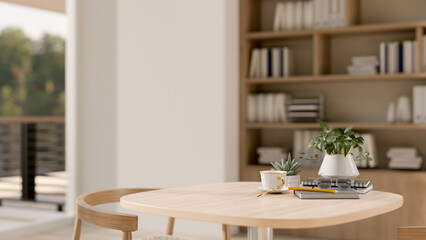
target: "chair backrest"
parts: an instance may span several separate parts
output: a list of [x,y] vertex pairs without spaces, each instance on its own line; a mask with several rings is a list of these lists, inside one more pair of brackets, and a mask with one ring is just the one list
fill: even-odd
[[426,239],[426,227],[402,227],[398,228],[398,240],[422,240]]
[[155,190],[157,189],[116,189],[112,190],[108,190],[96,192],[80,195],[77,199],[76,203],[77,207],[77,217],[82,220],[102,227],[119,230],[127,232],[132,232],[137,230],[138,226],[138,218],[136,215],[121,213],[105,210],[95,207],[97,205],[109,203],[119,202],[120,198],[125,195],[142,192]]

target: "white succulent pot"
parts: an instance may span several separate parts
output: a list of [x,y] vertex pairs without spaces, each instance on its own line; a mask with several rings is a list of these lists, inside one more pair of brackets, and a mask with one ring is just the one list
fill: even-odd
[[294,175],[290,176],[286,176],[285,179],[285,187],[300,187],[300,175]]
[[334,155],[330,155],[326,154],[319,170],[318,174],[323,177],[332,178],[348,178],[352,179],[358,176],[359,172],[353,158],[352,154],[348,154],[345,156],[342,154]]

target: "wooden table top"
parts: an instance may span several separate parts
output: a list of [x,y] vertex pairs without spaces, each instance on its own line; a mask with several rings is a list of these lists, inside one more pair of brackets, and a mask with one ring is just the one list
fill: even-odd
[[255,188],[261,186],[261,182],[230,182],[172,188],[133,194],[122,197],[120,203],[123,208],[145,213],[168,216],[179,218],[242,226],[263,227],[269,227],[285,229],[309,228],[329,226],[361,220],[389,212],[399,208],[403,205],[403,197],[397,194],[378,191],[371,191],[357,199],[327,199],[323,200],[305,199],[300,199],[293,195],[293,191],[289,191],[282,194],[267,194],[259,198],[255,197],[261,192]]

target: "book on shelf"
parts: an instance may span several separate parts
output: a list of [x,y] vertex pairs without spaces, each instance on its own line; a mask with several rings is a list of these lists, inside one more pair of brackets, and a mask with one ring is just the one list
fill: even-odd
[[295,5],[293,1],[287,1],[286,4],[286,10],[285,14],[286,20],[286,24],[285,28],[288,32],[289,31],[295,30],[295,11],[294,7]]
[[412,116],[414,124],[421,124],[426,123],[426,86],[420,86],[422,85],[418,86],[414,86],[413,89],[413,100],[412,98],[413,104],[413,116]]
[[293,51],[287,47],[279,48],[262,48],[260,49],[256,48],[252,50],[248,76],[251,78],[257,78],[280,77],[287,77],[294,74]]
[[313,19],[314,21],[313,14],[313,2],[311,1],[303,1],[303,9],[302,13],[303,17],[303,28],[306,29],[312,29],[313,27]]
[[264,48],[260,49],[260,75],[263,79],[264,78],[268,77],[268,73],[269,67],[268,62],[269,64],[269,49],[267,48]]
[[275,31],[290,31],[306,29],[320,29],[341,27],[346,25],[346,0],[298,0],[294,1],[278,2],[275,7],[272,29]]
[[[423,38],[423,54],[422,52],[423,56],[423,71],[426,72],[426,35],[424,35]],[[415,65],[417,65],[416,63]]]
[[303,23],[303,1],[296,1],[294,5],[294,22],[295,28],[296,30],[300,30],[303,29],[304,24]]
[[380,66],[380,74],[411,73],[417,72],[417,41],[406,40],[401,42],[381,42],[379,46]]
[[251,55],[251,60],[249,70],[249,77],[252,78],[259,78],[260,76],[260,49],[253,49]]
[[247,121],[250,123],[278,123],[287,122],[287,101],[288,95],[281,93],[271,93],[265,94],[261,93],[259,94],[252,94],[248,95],[247,100]]

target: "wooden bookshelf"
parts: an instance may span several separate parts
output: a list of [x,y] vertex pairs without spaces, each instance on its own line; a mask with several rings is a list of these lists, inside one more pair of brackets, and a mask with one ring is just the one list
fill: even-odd
[[[275,4],[282,0],[240,0],[240,180],[247,181],[259,180],[259,171],[271,167],[256,164],[256,148],[260,146],[279,146],[291,149],[294,130],[319,129],[318,123],[247,123],[247,95],[256,93],[283,92],[293,96],[323,94],[326,102],[326,118],[332,128],[353,125],[356,130],[375,133],[379,156],[379,169],[360,169],[361,177],[372,178],[376,189],[403,194],[407,201],[420,208],[425,208],[414,201],[426,202],[426,193],[416,195],[415,189],[403,191],[404,184],[399,184],[395,190],[387,182],[414,182],[426,183],[426,124],[414,124],[410,123],[398,124],[380,123],[385,121],[387,104],[403,94],[411,97],[413,85],[426,84],[426,72],[422,72],[424,60],[421,53],[416,55],[417,72],[409,74],[390,74],[366,76],[352,76],[346,74],[346,67],[350,62],[351,56],[378,55],[379,43],[385,41],[417,40],[417,53],[423,52],[422,38],[426,33],[426,18],[422,9],[426,9],[426,1],[416,0],[409,3],[399,0],[348,0],[346,11],[346,27],[327,29],[313,29],[289,31],[271,31]],[[252,48],[270,48],[284,46],[294,49],[295,76],[275,78],[248,78],[248,72]],[[371,229],[367,231],[369,239],[396,239],[396,227],[407,225],[426,225],[426,218],[419,216],[414,209],[405,208],[392,215],[392,219],[386,216],[381,217],[373,223],[380,229],[393,229],[389,234]],[[416,147],[424,160],[422,171],[400,171],[387,169],[386,150],[392,146],[412,146]],[[367,228],[371,221],[361,221],[351,225],[329,228],[325,231],[320,230],[304,231],[288,231],[285,233],[311,237],[343,239],[365,239],[349,229]],[[307,169],[303,171],[302,178],[315,176],[317,170]],[[334,94],[343,92],[346,94]],[[349,110],[343,106],[349,106]]]

